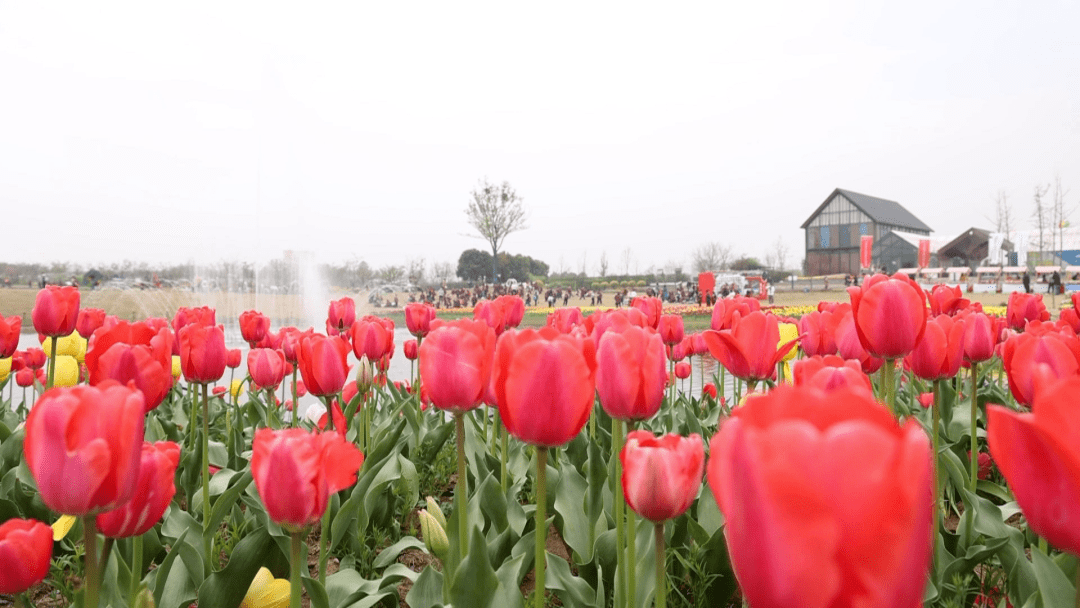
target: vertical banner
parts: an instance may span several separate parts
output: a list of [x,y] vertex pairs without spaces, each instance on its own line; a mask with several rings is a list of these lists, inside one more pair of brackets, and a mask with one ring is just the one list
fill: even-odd
[[870,268],[872,265],[872,258],[873,236],[869,235],[862,235],[860,241],[860,268]]
[[711,272],[704,272],[699,274],[698,281],[698,291],[703,303],[704,303],[706,296],[713,293],[715,286],[715,275]]
[[1000,265],[1004,263],[1002,252],[1003,254],[1004,234],[1000,232],[989,233],[988,248],[989,265]]
[[930,243],[929,239],[920,239],[918,249],[918,268],[925,268],[929,267],[931,254],[930,249]]
[[1028,234],[1025,232],[1018,232],[1015,245],[1017,254],[1017,266],[1027,266],[1028,240]]

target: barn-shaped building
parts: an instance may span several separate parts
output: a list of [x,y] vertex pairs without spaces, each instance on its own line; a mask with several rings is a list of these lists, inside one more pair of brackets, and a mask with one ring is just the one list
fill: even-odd
[[872,235],[877,243],[893,230],[917,236],[929,236],[931,229],[897,202],[836,188],[801,226],[806,232],[806,271],[810,276],[829,274],[858,274],[860,269],[860,236]]

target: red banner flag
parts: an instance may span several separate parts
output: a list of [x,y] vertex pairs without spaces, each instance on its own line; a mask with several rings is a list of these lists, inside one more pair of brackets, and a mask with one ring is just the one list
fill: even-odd
[[872,264],[872,258],[873,236],[869,235],[862,235],[860,242],[860,264],[861,268],[871,268]]
[[927,239],[920,239],[918,253],[918,268],[926,268],[929,266],[931,253],[930,248],[930,241]]
[[699,273],[698,284],[699,294],[703,303],[707,294],[711,294],[714,290],[715,286],[715,275],[711,272]]

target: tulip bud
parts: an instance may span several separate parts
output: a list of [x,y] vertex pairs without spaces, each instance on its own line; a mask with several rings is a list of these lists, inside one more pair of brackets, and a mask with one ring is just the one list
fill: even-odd
[[171,372],[174,379],[178,379],[182,372],[181,364],[181,360],[179,355],[172,355],[172,367]]
[[374,383],[375,377],[373,368],[366,355],[360,357],[358,367],[356,374],[356,383],[358,392],[365,395],[371,388]]
[[424,510],[419,512],[419,516],[422,536],[426,547],[440,559],[445,560],[449,551],[449,541],[444,529],[430,512]]
[[230,393],[233,399],[237,399],[243,392],[244,382],[242,379],[234,379],[231,384]]
[[12,365],[12,358],[6,358],[0,359],[0,383],[4,382],[8,377],[10,373]]
[[153,596],[148,588],[144,588],[137,594],[133,608],[155,608]]
[[445,517],[437,501],[432,496],[426,496],[427,510],[444,529],[447,524]]

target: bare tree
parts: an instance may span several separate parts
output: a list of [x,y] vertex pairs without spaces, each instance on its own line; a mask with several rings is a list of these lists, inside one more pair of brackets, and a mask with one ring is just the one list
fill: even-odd
[[436,278],[440,281],[449,281],[454,278],[456,270],[455,264],[448,262],[441,262],[439,263],[435,263],[433,267],[433,272]]
[[425,261],[422,257],[408,260],[407,265],[407,277],[409,282],[418,286],[424,281],[425,273]]
[[624,275],[630,275],[630,267],[633,260],[633,252],[632,248],[628,247],[624,249],[621,256],[624,268]]
[[1051,210],[1043,200],[1043,198],[1049,190],[1049,185],[1044,186],[1038,185],[1034,188],[1032,219],[1035,223],[1038,234],[1038,240],[1039,262],[1043,262],[1044,252],[1048,250],[1046,238],[1047,234],[1052,235],[1053,233],[1051,223]]
[[500,185],[489,184],[485,177],[470,194],[472,199],[467,206],[466,213],[469,223],[490,246],[492,251],[493,282],[497,277],[498,253],[505,239],[509,234],[525,228],[526,213],[523,202],[511,185],[506,180]]
[[784,270],[788,253],[788,248],[781,236],[774,243],[772,249],[772,253],[774,260],[774,264],[773,268],[776,270]]
[[602,278],[606,276],[607,271],[609,263],[608,258],[605,251],[603,251],[600,256],[599,263],[599,274]]
[[580,265],[580,277],[587,277],[587,251],[583,252]]
[[1013,223],[1013,215],[1011,207],[1008,202],[1006,191],[1002,190],[998,192],[996,203],[996,216],[994,220],[997,232],[1008,234],[1011,231]]
[[716,242],[711,242],[697,248],[691,253],[693,269],[696,273],[720,270],[726,269],[730,263],[733,253],[730,245],[726,245]]
[[[1068,218],[1072,210],[1066,210],[1064,200],[1069,191],[1062,186],[1060,175],[1056,175],[1054,183],[1052,206],[1052,212],[1054,225],[1057,229],[1057,251],[1064,252],[1064,229],[1069,223]],[[1063,264],[1065,260],[1061,260]]]

